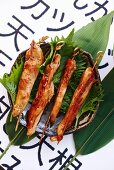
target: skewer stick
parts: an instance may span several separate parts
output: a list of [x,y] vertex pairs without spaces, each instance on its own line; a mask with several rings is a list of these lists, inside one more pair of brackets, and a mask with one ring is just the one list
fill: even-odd
[[74,56],[75,57],[81,53],[83,52],[80,48],[76,47],[78,48],[75,48],[72,55],[72,56],[74,60]]
[[46,36],[44,36],[40,38],[39,41],[39,42],[36,43],[39,44],[45,42],[45,40],[46,40],[50,37]]
[[[41,143],[42,140],[46,130],[49,123],[50,118],[50,114],[48,118],[48,119],[45,124],[45,126],[43,130],[42,135],[41,135],[39,143]],[[61,41],[57,43],[55,49],[53,56],[57,53],[55,52],[59,50],[63,47],[64,44],[64,41]]]
[[94,62],[93,69],[94,69],[99,62],[103,57],[104,53],[101,51],[100,50],[97,54],[95,64]]
[[21,114],[20,114],[16,123],[15,131],[17,131],[18,127],[20,122]]
[[[50,120],[50,114],[48,118],[48,119],[45,124],[45,126],[42,133],[39,143],[41,142],[46,130]],[[79,48],[75,48],[72,55],[72,59],[74,60],[74,57],[78,55],[80,52],[81,54],[81,50]],[[64,42],[60,42],[56,45],[54,54],[55,56],[56,50],[60,50],[61,48],[64,44]]]

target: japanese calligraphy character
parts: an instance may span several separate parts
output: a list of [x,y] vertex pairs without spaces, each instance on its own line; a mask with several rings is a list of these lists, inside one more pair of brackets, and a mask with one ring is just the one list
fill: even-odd
[[21,9],[29,9],[33,8],[38,5],[41,4],[45,7],[45,8],[42,13],[37,16],[36,16],[33,14],[31,14],[32,18],[34,18],[36,20],[40,18],[47,12],[50,7],[48,4],[47,4],[42,0],[38,0],[37,2],[32,5],[28,6],[21,6]]
[[102,69],[110,65],[108,63],[107,61],[105,64],[98,66],[98,69]]
[[[92,11],[85,14],[85,16],[89,16],[93,14],[102,9],[104,10],[104,12],[103,16],[107,14],[108,12],[107,8],[104,6],[110,1],[106,0],[103,4],[97,3],[99,2],[94,2],[95,5],[97,5],[97,8],[93,10]],[[88,7],[88,4],[84,4],[83,6],[78,6],[77,3],[79,0],[75,0],[73,4],[76,9],[80,10],[84,9]],[[91,17],[91,20],[94,21],[95,21],[94,17]]]
[[[36,147],[38,147],[38,161],[40,166],[44,165],[43,164],[43,162],[41,156],[42,145],[45,144],[47,145],[45,146],[47,146],[53,151],[55,148],[52,146],[46,141],[47,137],[48,136],[45,136],[41,139],[43,140],[39,143],[38,141],[36,144],[29,146],[27,146],[23,145],[25,146],[20,146],[20,149],[32,149]],[[36,136],[39,138],[40,140],[40,136]]]
[[66,29],[74,24],[74,21],[71,21],[70,23],[65,26],[64,26],[60,28],[53,28],[47,27],[47,31],[61,31],[65,29]]
[[[60,31],[66,29],[71,26],[76,22],[72,21],[71,22],[64,26],[59,28],[53,28],[47,27],[47,31]],[[54,13],[52,17],[53,18],[55,19],[57,15],[58,9],[56,9],[55,8]],[[63,22],[65,14],[63,11],[60,18],[60,22]]]
[[13,155],[11,156],[15,161],[15,163],[10,166],[7,164],[2,164],[3,167],[7,168],[7,170],[12,170],[21,163],[21,161]]
[[[73,157],[72,153],[68,158],[65,156],[65,155],[68,150],[66,147],[65,150],[62,152],[58,151],[59,154],[60,155],[54,158],[49,160],[50,164],[52,162],[54,162],[52,166],[51,166],[49,170],[53,170],[58,163],[60,163],[58,164],[62,166],[57,170],[63,170],[64,168],[67,164]],[[78,170],[80,168],[82,164],[79,160],[75,158],[75,159],[71,165],[75,170]],[[65,160],[64,164],[63,162],[62,164],[63,160],[63,157]],[[69,170],[68,167],[67,169]]]
[[[78,170],[82,165],[82,164],[76,157],[75,159],[71,165],[74,169],[74,170]],[[70,155],[66,160],[63,165],[59,168],[59,170],[63,170],[66,165],[73,157],[73,155]],[[70,170],[68,167],[67,170]]]
[[[0,152],[3,152],[4,151],[0,146]],[[1,145],[1,140],[0,143]]]
[[79,0],[75,0],[73,4],[75,8],[81,10],[86,8],[87,6],[88,8],[88,4],[86,4],[82,6],[78,6],[77,3]]
[[[101,9],[105,10],[104,11],[104,12],[103,16],[107,14],[108,12],[108,11],[105,6],[109,1],[107,0],[102,4],[98,3],[99,2],[94,2],[94,4],[98,6],[95,10],[92,11],[85,14],[85,16],[88,16],[93,14]],[[92,21],[96,21],[95,20],[92,16],[91,19]]]
[[[30,9],[35,7],[40,4],[41,4],[46,7],[45,8],[43,11],[44,12],[40,12],[42,13],[40,14],[37,16],[36,16],[33,14],[31,14],[32,18],[36,19],[36,20],[40,18],[49,10],[50,6],[43,1],[42,0],[38,0],[37,2],[32,5],[28,6],[21,6],[21,9]],[[50,31],[60,31],[65,29],[73,25],[74,23],[74,21],[71,21],[71,22],[64,26],[60,28],[53,28],[47,27],[47,30]],[[54,19],[55,19],[57,15],[58,9],[56,9],[55,8],[54,13],[52,17]],[[60,22],[64,22],[63,21],[65,14],[63,11],[60,19]]]
[[3,126],[3,130],[5,134],[7,134],[5,126],[6,126],[6,122]]
[[109,49],[108,50],[108,55],[111,56],[109,55],[113,56],[113,50]]
[[[60,22],[64,22],[63,21],[65,14],[63,11],[60,19]],[[54,13],[52,17],[55,19],[57,14],[58,9],[55,9]]]
[[2,96],[0,99],[0,121],[10,109],[10,107],[4,100],[5,96]]
[[21,29],[24,27],[25,28],[33,34],[34,34],[34,31],[31,29],[21,21],[15,16],[13,14],[12,18],[16,20],[16,21],[20,23],[20,26],[17,28],[16,28],[11,24],[9,22],[6,24],[14,30],[15,31],[8,33],[0,33],[0,37],[1,36],[5,37],[14,35],[14,44],[17,51],[19,51],[18,43],[17,42],[17,38],[18,34],[22,36],[24,39],[28,39],[28,37],[21,32]]
[[60,155],[54,158],[49,160],[49,163],[54,162],[50,169],[48,170],[53,170],[55,166],[59,163],[61,165],[62,165],[62,161],[64,157],[66,159],[65,153],[69,150],[67,148],[62,152],[58,151],[59,154]]
[[[3,167],[7,168],[7,170],[13,170],[13,168],[14,168],[20,164],[22,162],[20,160],[13,155],[10,157],[14,159],[13,160],[16,162],[10,166],[9,165],[5,163],[6,164],[2,164]],[[0,147],[0,151],[3,152],[5,151]],[[1,145],[1,140],[0,143]]]
[[[0,49],[0,54],[1,54],[9,60],[11,61],[13,59],[6,54],[6,53],[1,50]],[[5,66],[5,63],[2,61],[0,61],[0,65]],[[3,56],[2,59],[3,61]]]
[[[99,66],[98,69],[102,69],[108,67],[109,65],[109,63],[107,62],[104,64]],[[109,49],[108,50],[108,54],[109,56],[113,56],[113,50]]]

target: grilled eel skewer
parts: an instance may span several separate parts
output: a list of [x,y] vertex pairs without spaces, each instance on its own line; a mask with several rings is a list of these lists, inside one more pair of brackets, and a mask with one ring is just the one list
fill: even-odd
[[56,97],[55,102],[53,106],[52,110],[50,114],[50,123],[52,124],[54,123],[57,116],[59,112],[63,99],[64,96],[66,92],[67,88],[68,85],[71,77],[76,68],[76,61],[73,59],[68,59],[66,62],[65,69],[63,74],[61,78],[60,84],[58,88]]
[[65,130],[69,128],[72,124],[78,113],[78,112],[86,98],[92,86],[95,81],[95,79],[94,75],[95,75],[94,71],[92,67],[88,67],[84,72],[82,76],[81,80],[78,86],[75,91],[73,96],[69,107],[66,113],[64,118],[62,120],[58,126],[57,131],[57,136],[53,136],[49,139],[51,139],[51,141],[56,141],[57,139],[58,143],[61,139],[62,140],[64,132],[65,132]]
[[47,65],[46,68],[45,72],[40,82],[36,96],[32,103],[32,104],[28,112],[27,129],[27,135],[30,136],[35,132],[36,128],[37,125],[45,108],[47,104],[51,99],[54,94],[54,86],[52,80],[53,76],[58,68],[60,64],[60,62],[61,56],[58,54],[54,54],[53,61],[52,60],[51,64]]
[[39,72],[38,69],[38,65],[40,65],[44,62],[44,58],[42,50],[39,45],[40,44],[35,44],[37,43],[33,40],[31,44],[31,45],[30,49],[26,52],[25,59],[24,67],[22,73],[19,83],[18,88],[18,90],[15,103],[13,107],[12,113],[13,117],[20,116],[23,111],[25,108],[29,100],[31,91],[34,83],[37,77]]

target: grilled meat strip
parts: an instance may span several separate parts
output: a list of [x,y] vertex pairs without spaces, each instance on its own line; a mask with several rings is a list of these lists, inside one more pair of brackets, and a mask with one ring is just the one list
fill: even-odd
[[51,64],[47,65],[46,68],[45,73],[42,78],[40,82],[36,96],[32,103],[32,104],[29,111],[28,112],[27,129],[27,135],[29,136],[33,134],[35,132],[36,128],[37,125],[45,108],[47,104],[51,99],[54,94],[54,87],[52,81],[53,76],[58,68],[60,64],[60,62],[61,56],[59,54],[55,54],[53,58],[53,62],[52,60]]
[[38,65],[40,65],[44,62],[44,58],[42,50],[39,45],[40,44],[35,44],[37,43],[33,40],[31,44],[31,45],[30,49],[26,52],[25,59],[24,67],[22,73],[19,83],[18,88],[18,90],[15,103],[13,107],[12,114],[15,118],[15,116],[19,116],[22,113],[26,106],[29,100],[31,91],[35,81],[37,77],[39,72],[38,69]]
[[65,69],[63,75],[62,75],[60,83],[58,88],[56,97],[55,102],[53,106],[52,110],[50,114],[50,123],[52,124],[54,123],[57,116],[59,112],[60,108],[62,104],[63,98],[66,92],[70,79],[73,73],[76,68],[76,61],[73,59],[68,59],[66,62]]

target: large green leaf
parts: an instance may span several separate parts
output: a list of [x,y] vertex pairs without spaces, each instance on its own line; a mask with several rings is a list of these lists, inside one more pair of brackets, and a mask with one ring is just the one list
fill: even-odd
[[[104,88],[104,96],[103,101],[102,101],[98,111],[94,120],[88,127],[79,131],[74,134],[74,140],[76,147],[77,151],[79,151],[81,147],[83,148],[79,154],[87,154],[92,152],[100,148],[106,144],[113,139],[114,136],[113,129],[109,129],[111,128],[111,120],[113,122],[114,117],[111,119],[110,118],[112,114],[112,110],[114,106],[114,101],[113,103],[114,97],[113,98],[114,91],[113,84],[114,84],[113,80],[114,70],[112,70],[102,83]],[[102,51],[101,50],[105,52],[108,41],[109,35],[110,26],[112,21],[112,18],[114,14],[114,10],[112,12],[105,16],[92,23],[89,24],[81,29],[75,33],[74,38],[73,38],[75,42],[74,44],[78,44],[78,46],[79,46],[90,52],[94,57],[96,60],[96,55],[98,51]],[[101,121],[102,122],[105,118],[110,120],[105,122],[106,126],[102,125]],[[94,134],[94,129],[95,131],[96,129],[95,136],[92,138],[91,134]],[[90,136],[89,142],[91,141],[93,142],[88,144],[88,142],[86,141]],[[107,114],[110,113],[109,117],[106,118]],[[100,130],[96,127],[100,126]],[[103,133],[107,131],[107,129],[109,133]],[[105,134],[107,134],[107,137],[105,137]],[[99,132],[99,135],[96,134]],[[95,139],[94,137],[96,137],[96,141]],[[82,147],[84,144],[84,148]],[[87,142],[87,144],[84,143]]]
[[95,117],[92,123],[88,126],[78,131],[73,134],[76,150],[76,152],[74,156],[66,166],[64,169],[65,170],[68,168],[78,155],[85,155],[93,152],[99,149],[107,144],[112,140],[114,139],[114,127],[113,129],[114,121],[114,67],[110,72],[105,78],[102,83],[102,85],[104,89],[104,96],[103,101],[102,101]]
[[32,135],[32,136],[28,138],[28,136],[26,134],[26,128],[24,127],[20,124],[19,125],[17,131],[15,131],[16,124],[17,122],[17,118],[12,118],[12,122],[10,119],[11,119],[11,111],[10,111],[7,118],[6,122],[5,127],[6,132],[9,138],[9,142],[10,141],[6,148],[5,149],[0,156],[0,160],[1,159],[10,147],[12,145],[18,146],[24,144],[28,142],[36,136],[34,135]]
[[105,16],[104,16],[97,20],[83,27],[76,32],[75,33],[73,37],[73,45],[75,46],[77,45],[86,51],[90,52],[93,56],[94,58],[98,52],[98,51],[102,51],[105,52],[109,37],[110,27],[110,26],[112,22],[112,18],[114,14],[114,11],[112,11],[112,12]]
[[[23,127],[20,123],[17,130],[15,130],[17,121],[17,118],[12,118],[12,120],[10,120],[11,116],[11,111],[8,115],[5,126],[6,134],[7,132],[10,141],[13,141],[13,143],[11,144],[16,145],[21,145],[26,143],[32,139],[35,135],[32,136],[28,138],[29,137],[25,134],[28,133],[25,131],[27,131],[25,127]],[[16,138],[15,140],[15,136],[17,136]]]
[[[113,126],[114,118],[114,91],[113,84],[114,84],[113,80],[114,73],[114,69],[113,69],[108,76],[104,79],[103,84],[105,96],[104,94],[104,100],[101,104],[96,116],[93,122],[87,127],[75,133],[74,134],[74,141],[76,148],[76,152],[74,156],[68,164],[63,170],[67,170],[68,167],[79,154],[88,154],[97,150],[105,145],[109,142],[114,138]],[[72,41],[74,46],[78,46],[86,51],[90,52],[94,58],[95,59],[98,52],[98,51],[102,51],[105,52],[107,45],[109,37],[110,27],[112,22],[113,14],[114,16],[114,11],[112,11],[112,12],[105,16],[83,27],[75,33]]]
[[75,133],[74,134],[74,139],[77,152],[79,151],[79,154],[88,154],[97,150],[105,145],[113,139],[114,139],[114,127],[113,129],[114,121],[114,69],[112,69],[112,70],[104,80],[103,79],[102,85],[104,89],[104,96],[94,120],[89,126]]

